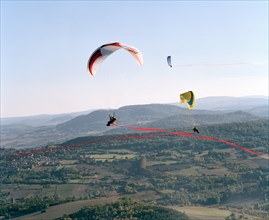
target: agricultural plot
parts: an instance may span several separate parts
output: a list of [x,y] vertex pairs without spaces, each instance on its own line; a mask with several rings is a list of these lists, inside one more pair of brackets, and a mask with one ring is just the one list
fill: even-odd
[[222,176],[231,174],[231,172],[226,169],[228,168],[223,167],[221,168],[210,169],[204,168],[199,168],[198,171],[199,173],[210,176]]
[[151,166],[162,165],[166,165],[175,164],[179,162],[175,160],[163,160],[157,161],[159,160],[155,160],[153,161],[147,161],[147,166]]
[[16,184],[3,184],[1,187],[1,191],[4,193],[10,193],[10,196],[15,199],[25,198],[37,195],[42,191],[42,186],[38,185],[17,184]]
[[108,153],[110,154],[93,154],[88,157],[91,158],[95,160],[96,161],[103,161],[101,162],[107,161],[112,162],[114,160],[131,159],[136,157],[138,155],[132,154],[114,154]]
[[199,171],[200,168],[198,167],[189,167],[191,168],[184,169],[173,171],[166,172],[166,173],[174,175],[189,176],[200,176],[202,175]]
[[76,160],[62,160],[58,162],[62,165],[73,165],[78,161]]
[[188,215],[191,219],[202,220],[223,220],[227,217],[231,215],[231,213],[230,211],[217,208],[205,207],[201,207],[189,206],[183,207],[171,206],[171,208],[175,209]]
[[82,208],[89,205],[95,205],[104,204],[110,202],[115,201],[119,198],[117,197],[110,197],[112,198],[108,198],[104,199],[105,198],[90,200],[83,200],[62,204],[50,207],[48,209],[45,213],[37,212],[31,214],[16,218],[13,219],[16,220],[26,220],[24,219],[31,220],[38,220],[51,219],[55,219],[61,217],[65,214],[70,214],[78,211]]

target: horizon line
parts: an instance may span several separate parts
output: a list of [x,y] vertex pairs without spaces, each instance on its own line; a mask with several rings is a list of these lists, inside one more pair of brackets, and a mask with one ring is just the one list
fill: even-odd
[[[52,116],[62,115],[67,114],[65,115],[72,114],[76,114],[84,112],[99,110],[108,110],[113,109],[113,110],[121,108],[127,106],[140,105],[159,104],[168,104],[177,103],[175,102],[168,102],[164,103],[155,102],[151,103],[146,103],[142,104],[140,103],[132,104],[128,104],[117,107],[112,108],[110,107],[102,107],[98,108],[98,107],[82,110],[74,111],[70,112],[52,113],[44,113],[28,115],[12,116],[5,116],[3,118],[1,114],[0,116],[1,121],[3,119],[20,118],[33,117]],[[222,95],[220,96],[208,96],[197,98],[197,100],[207,98],[228,97],[227,98],[252,98],[256,97],[260,98],[269,99],[269,95],[255,95],[237,96],[226,96]]]

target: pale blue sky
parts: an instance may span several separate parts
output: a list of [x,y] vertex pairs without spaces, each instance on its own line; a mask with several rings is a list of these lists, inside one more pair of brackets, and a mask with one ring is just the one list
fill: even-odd
[[[137,1],[55,1],[1,1],[1,117],[64,113],[99,108],[116,108],[130,104],[163,103],[177,102],[179,93],[191,90],[196,93],[197,98],[209,96],[233,96],[268,95],[268,1]],[[144,59],[144,66],[138,66],[133,58],[125,51],[118,51],[106,60],[98,71],[95,78],[88,75],[86,67],[89,56],[100,45],[113,42],[120,42],[134,46],[142,52]],[[165,63],[168,55],[172,56],[175,67],[171,68]]]

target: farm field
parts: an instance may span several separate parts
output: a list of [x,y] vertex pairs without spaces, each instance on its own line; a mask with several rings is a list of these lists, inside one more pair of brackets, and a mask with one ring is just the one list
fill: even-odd
[[196,220],[223,220],[227,217],[231,215],[231,211],[220,209],[221,208],[205,207],[187,206],[183,207],[171,206],[171,208],[175,209],[188,215],[191,219]]

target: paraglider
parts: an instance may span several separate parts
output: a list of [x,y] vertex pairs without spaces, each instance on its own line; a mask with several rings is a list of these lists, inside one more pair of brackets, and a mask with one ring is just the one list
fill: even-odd
[[180,94],[180,103],[183,104],[187,104],[188,109],[193,109],[196,103],[196,99],[194,93],[191,91],[190,91]]
[[115,125],[116,124],[116,120],[117,120],[115,116],[115,114],[111,115],[113,116],[109,115],[109,121],[108,121],[106,126]]
[[200,133],[198,129],[194,126],[193,131],[197,133]]
[[172,68],[172,65],[171,56],[168,56],[167,58],[167,62],[170,67]]
[[88,65],[87,66],[89,73],[94,77],[97,71],[97,70],[103,61],[109,56],[116,51],[120,49],[124,49],[130,53],[135,59],[138,64],[141,65],[143,64],[143,58],[142,54],[139,50],[134,47],[127,45],[126,45],[122,43],[117,42],[113,43],[105,44],[97,48],[92,54],[88,61]]
[[[196,102],[196,99],[194,93],[191,91],[190,91],[180,94],[180,103],[183,104],[187,104],[188,109],[192,110],[195,106]],[[196,133],[200,133],[198,129],[197,129],[195,125],[193,128],[193,132]],[[192,122],[194,126],[194,122],[192,114],[191,116],[190,114]]]

